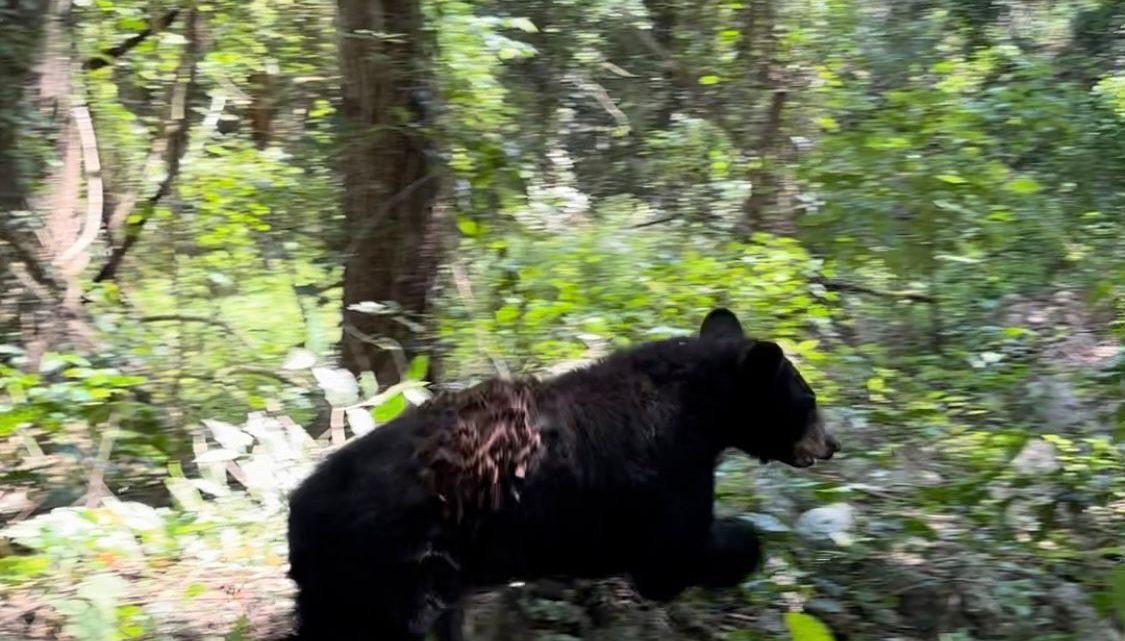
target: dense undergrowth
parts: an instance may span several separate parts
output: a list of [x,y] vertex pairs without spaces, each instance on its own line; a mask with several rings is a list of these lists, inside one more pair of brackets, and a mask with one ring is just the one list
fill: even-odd
[[[818,266],[792,242],[764,237],[703,255],[690,244],[660,247],[641,234],[625,240],[579,232],[535,251],[553,260],[548,271],[515,255],[507,268],[521,270],[520,288],[490,316],[452,302],[446,335],[452,372],[465,383],[495,367],[541,373],[597,356],[618,344],[682,332],[712,303],[743,309],[755,334],[779,337],[820,392],[846,449],[839,458],[806,472],[756,464],[734,453],[719,467],[720,510],[752,519],[768,537],[769,563],[737,592],[690,594],[666,609],[642,603],[621,583],[511,588],[475,598],[469,621],[473,638],[490,639],[510,629],[529,639],[601,638],[822,639],[825,625],[837,639],[1050,640],[1120,639],[1125,617],[1125,575],[1121,535],[1125,530],[1125,448],[1122,437],[1122,353],[1115,338],[1061,294],[1046,300],[1011,301],[995,325],[975,327],[977,341],[910,358],[897,357],[881,332],[854,321],[835,294],[817,285]],[[185,446],[162,441],[144,422],[159,420],[157,409],[136,399],[146,381],[69,355],[46,359],[39,374],[18,373],[18,353],[0,373],[3,378],[4,544],[0,567],[0,636],[7,638],[133,639],[270,638],[289,629],[291,586],[285,576],[285,494],[325,452],[429,397],[420,359],[411,366],[407,382],[384,390],[328,366],[310,352],[297,350],[283,362],[261,365],[305,384],[304,395],[278,395],[241,417],[202,420]],[[331,428],[316,442],[287,413],[286,398],[325,397],[332,407]],[[130,495],[130,485],[148,477],[167,490]],[[179,447],[191,448],[188,457],[168,456]],[[636,301],[662,300],[654,309]]]

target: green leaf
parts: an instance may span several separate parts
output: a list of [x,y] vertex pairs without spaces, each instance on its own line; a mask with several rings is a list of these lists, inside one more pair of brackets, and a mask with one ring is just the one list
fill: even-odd
[[350,408],[345,411],[348,424],[356,436],[363,436],[377,427],[373,417],[373,413],[363,408]]
[[207,590],[206,585],[200,582],[193,582],[186,587],[184,593],[185,597],[189,599],[195,598],[203,594]]
[[372,415],[378,423],[383,424],[389,422],[398,416],[407,406],[407,401],[403,395],[400,393],[390,397],[373,409]]
[[458,217],[457,224],[458,228],[465,236],[474,237],[480,234],[480,225],[475,221],[466,217]]
[[798,343],[793,350],[799,353],[802,353],[814,350],[818,346],[820,341],[817,339],[808,339]]
[[421,354],[414,357],[411,361],[406,376],[406,380],[418,381],[423,380],[428,370],[429,364],[429,357]]
[[1118,565],[1112,570],[1110,591],[1113,608],[1120,623],[1125,626],[1125,565]]
[[377,380],[373,372],[365,371],[360,374],[358,383],[363,396],[368,398],[378,393],[379,387]]
[[538,30],[535,24],[529,19],[525,17],[515,17],[507,19],[506,26],[511,28],[520,30],[527,33],[537,33]]
[[1036,193],[1040,191],[1042,187],[1038,182],[1031,178],[1026,176],[1020,176],[1006,183],[1004,187],[1010,192],[1021,195],[1028,195]]
[[716,75],[707,75],[700,77],[698,81],[700,85],[713,85],[717,84],[722,80]]
[[967,180],[957,175],[953,174],[941,174],[935,177],[942,181],[951,184],[963,184],[967,183]]
[[786,624],[793,641],[834,641],[834,637],[828,628],[821,621],[809,614],[792,612],[785,615]]
[[834,132],[839,130],[839,125],[836,119],[830,116],[823,116],[815,119],[815,123],[828,132]]
[[0,558],[0,581],[18,583],[49,571],[50,561],[47,556],[35,556],[9,556]]
[[511,305],[505,305],[496,311],[495,314],[496,321],[503,324],[510,323],[519,317],[519,309]]
[[250,625],[245,613],[238,618],[238,619],[230,632],[224,637],[224,641],[245,641],[250,638]]

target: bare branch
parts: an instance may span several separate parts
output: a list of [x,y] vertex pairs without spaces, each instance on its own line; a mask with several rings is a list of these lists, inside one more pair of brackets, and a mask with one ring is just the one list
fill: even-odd
[[205,324],[220,328],[236,338],[247,348],[252,348],[250,342],[239,333],[234,327],[223,321],[204,316],[200,316],[179,314],[164,314],[141,317],[138,322],[146,323],[169,322],[187,322]]
[[[463,267],[459,261],[453,261],[451,266],[455,285],[462,303],[471,316],[475,316],[477,312],[477,303],[471,287],[471,282]],[[511,375],[505,363],[494,354],[488,347],[487,334],[479,323],[474,323],[475,329],[474,333],[478,348],[482,354],[486,356],[497,373],[504,379],[509,379]]]
[[617,125],[627,130],[631,128],[627,115],[620,109],[609,94],[607,89],[603,86],[595,81],[588,78],[577,75],[572,75],[568,79],[582,90],[590,94],[601,107],[613,118]]
[[156,192],[146,200],[143,215],[128,227],[124,241],[118,246],[114,247],[108,260],[95,277],[94,283],[114,279],[126,254],[139,239],[141,231],[150,219],[155,206],[172,190],[172,186],[179,173],[182,159],[188,148],[189,132],[188,112],[191,99],[194,95],[196,87],[197,64],[200,54],[200,44],[198,34],[199,10],[193,6],[189,13],[185,27],[185,37],[187,42],[181,63],[180,80],[174,88],[170,108],[170,117],[166,127],[168,143],[166,154],[167,171]]
[[98,55],[92,57],[83,63],[83,69],[89,71],[96,70],[107,66],[141,44],[151,36],[160,32],[169,27],[174,21],[181,10],[177,8],[166,12],[153,26],[142,31],[114,46],[101,51]]
[[669,222],[675,221],[681,218],[681,214],[677,213],[664,216],[654,219],[634,224],[629,228],[634,229],[640,229],[658,225]]
[[16,263],[10,266],[10,272],[20,284],[29,292],[41,301],[45,303],[51,303],[57,300],[50,290],[34,277],[31,275],[26,263]]
[[52,291],[61,291],[61,285],[53,273],[49,265],[45,265],[40,259],[37,251],[28,245],[32,243],[25,239],[23,234],[8,226],[4,217],[0,217],[0,240],[10,246],[18,260],[22,262],[27,273],[38,284]]
[[228,375],[235,374],[249,376],[254,376],[271,379],[287,385],[299,387],[303,387],[307,384],[299,376],[295,376],[283,371],[277,371],[266,368],[237,365],[219,369],[215,371],[213,376],[214,380],[221,381],[226,379]]
[[73,244],[54,259],[55,264],[66,270],[68,263],[88,248],[96,238],[100,225],[104,198],[102,177],[96,136],[89,110],[84,104],[73,109],[73,115],[78,131],[87,183],[86,197],[87,203],[86,220],[81,232]]
[[813,282],[818,283],[830,291],[845,292],[863,294],[884,298],[903,300],[922,303],[934,303],[937,299],[928,295],[912,292],[902,292],[882,290],[826,278],[821,277],[813,279]]
[[[121,246],[124,241],[120,231],[136,205],[138,197],[137,188],[133,187],[118,200],[113,209],[105,219],[104,224],[111,248],[115,249]],[[153,139],[150,149],[139,173],[142,177],[149,175],[160,162],[162,156],[166,154],[168,143],[167,137],[163,133]]]

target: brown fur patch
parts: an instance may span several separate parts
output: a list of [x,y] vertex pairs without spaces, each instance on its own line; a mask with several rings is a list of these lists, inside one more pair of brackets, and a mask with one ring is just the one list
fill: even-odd
[[515,484],[533,470],[540,450],[540,435],[534,426],[536,381],[528,379],[515,381],[489,380],[464,391],[440,396],[430,403],[433,410],[453,415],[454,421],[446,422],[418,448],[418,456],[424,467],[424,474],[431,488],[445,503],[447,516],[459,521],[471,510],[498,510],[507,496],[518,500]]

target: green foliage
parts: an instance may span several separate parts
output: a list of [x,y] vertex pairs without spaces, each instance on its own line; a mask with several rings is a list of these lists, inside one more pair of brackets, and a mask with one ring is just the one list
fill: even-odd
[[0,399],[0,437],[10,436],[22,427],[33,427],[48,432],[58,431],[71,421],[82,421],[94,428],[126,417],[136,419],[144,407],[129,392],[147,381],[144,377],[125,374],[115,368],[97,368],[81,355],[67,354],[63,355],[47,354],[41,361],[37,372],[25,372],[10,365],[0,364],[0,390],[4,391]]
[[[1114,247],[1122,231],[1116,223],[1089,225],[1091,208],[1120,207],[1121,190],[1110,187],[1125,168],[1120,153],[1105,153],[1103,142],[1120,136],[1121,126],[1114,114],[1100,106],[1085,85],[1056,82],[1049,59],[1004,43],[965,55],[934,48],[929,68],[888,89],[875,90],[860,83],[824,83],[817,99],[832,122],[848,122],[850,126],[825,130],[815,153],[802,166],[802,172],[824,204],[806,219],[807,238],[849,270],[875,263],[884,265],[901,280],[926,283],[932,293],[950,299],[956,313],[980,313],[979,305],[1008,292],[1042,285],[1065,271],[1084,274],[1091,286],[1120,268]],[[984,265],[991,274],[981,280],[975,301],[949,294],[948,289]],[[861,59],[823,72],[827,74],[856,73],[872,62]],[[1044,139],[1066,154],[1042,153]],[[1111,299],[1121,297],[1119,287],[1104,288]],[[928,28],[945,28],[937,18]]]
[[786,614],[785,622],[793,641],[833,641],[834,637],[825,625],[812,615],[801,613],[794,612]]
[[63,630],[79,641],[120,641],[142,637],[148,631],[138,606],[123,605],[119,603],[129,584],[121,577],[111,574],[94,574],[77,586],[75,598],[59,601],[55,608],[69,621]]
[[[767,566],[728,600],[688,598],[742,615],[733,639],[824,639],[904,636],[1069,641],[1110,637],[1104,626],[1125,624],[1125,575],[1120,566],[1125,497],[1125,263],[1121,250],[1125,204],[1125,78],[1121,72],[1121,3],[891,2],[875,11],[862,2],[427,0],[420,63],[435,80],[436,95],[417,97],[427,116],[411,134],[434,142],[442,240],[459,241],[443,267],[433,313],[434,357],[450,383],[513,371],[549,375],[637,341],[689,334],[715,304],[735,308],[752,335],[779,340],[815,386],[846,449],[828,465],[799,473],[730,456],[719,469],[720,509],[752,518],[771,540]],[[327,449],[380,427],[429,397],[430,358],[410,352],[403,382],[390,386],[333,367],[341,317],[339,280],[350,260],[357,229],[342,215],[339,157],[364,134],[343,131],[333,1],[255,1],[200,4],[202,56],[186,111],[190,141],[170,191],[148,204],[165,178],[169,118],[184,81],[185,16],[101,70],[75,72],[72,92],[93,114],[109,215],[121,205],[130,223],[147,220],[115,282],[90,282],[111,244],[101,227],[84,271],[64,277],[68,295],[81,293],[96,347],[81,354],[60,346],[31,367],[24,333],[59,310],[41,304],[10,232],[28,233],[32,257],[52,235],[50,214],[64,211],[49,170],[62,165],[65,134],[44,102],[28,99],[47,21],[0,11],[0,196],[19,211],[0,211],[0,265],[0,292],[0,518],[13,520],[0,543],[0,609],[15,595],[39,600],[76,639],[130,639],[165,634],[168,612],[152,602],[159,586],[174,585],[174,611],[230,599],[197,570],[262,591],[262,601],[284,610],[284,577],[284,495]],[[135,35],[175,2],[75,1],[58,34],[80,62]],[[255,637],[254,616],[224,618],[228,639]],[[118,500],[146,479],[161,481],[155,500]],[[540,634],[574,635],[578,605],[562,604],[569,627]],[[71,195],[77,213],[88,196],[85,178]],[[306,438],[315,416],[330,446]],[[730,628],[720,611],[700,618]]]
[[456,368],[454,376],[479,374],[491,367],[488,355],[521,354],[523,367],[542,368],[641,340],[667,337],[693,332],[703,310],[719,304],[738,309],[751,333],[781,340],[796,358],[816,364],[822,357],[815,340],[806,340],[811,326],[831,332],[831,296],[810,282],[816,263],[794,241],[762,235],[747,243],[731,242],[701,234],[692,240],[669,242],[654,232],[622,230],[618,221],[606,221],[528,238],[524,233],[503,240],[504,258],[492,261],[489,248],[463,247],[474,259],[473,273],[478,290],[496,293],[469,310],[457,300],[448,301],[442,336],[455,350],[449,360]]
[[1125,626],[1125,566],[1119,565],[1112,570],[1111,575],[1110,596],[1112,601],[1114,612],[1120,623]]

